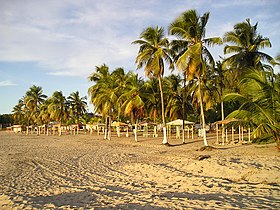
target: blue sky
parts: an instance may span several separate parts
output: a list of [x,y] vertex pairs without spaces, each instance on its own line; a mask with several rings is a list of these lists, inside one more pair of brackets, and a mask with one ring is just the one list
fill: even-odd
[[[13,107],[32,85],[42,86],[45,94],[51,96],[54,91],[59,90],[66,96],[73,92],[78,90],[82,96],[87,95],[87,90],[92,84],[88,82],[87,77],[94,71],[95,67],[105,63],[112,70],[118,67],[122,67],[127,71],[136,69],[135,60],[138,48],[130,43],[138,38],[140,33],[148,26],[162,26],[167,30],[168,25],[183,12],[190,9],[196,9],[199,14],[210,11],[210,17],[207,27],[206,37],[223,36],[225,32],[232,30],[235,24],[250,17],[252,25],[258,22],[258,31],[262,35],[271,39],[272,49],[264,49],[263,51],[274,57],[280,53],[280,0],[233,0],[229,1],[217,0],[140,0],[50,0],[46,1],[30,0],[0,0],[0,114],[11,113]],[[216,47],[209,49],[217,60],[219,55],[223,56],[223,47]],[[142,71],[138,70],[139,75],[144,76]],[[90,111],[93,105],[89,104]]]

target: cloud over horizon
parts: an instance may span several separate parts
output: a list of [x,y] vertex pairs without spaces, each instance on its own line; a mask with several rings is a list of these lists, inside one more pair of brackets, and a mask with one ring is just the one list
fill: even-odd
[[[24,3],[21,1],[14,1],[11,4],[7,1],[1,2],[0,17],[0,31],[2,40],[0,44],[0,61],[17,62],[36,62],[40,66],[48,69],[46,74],[60,76],[87,76],[95,66],[105,63],[110,66],[119,67],[123,67],[127,70],[135,70],[134,62],[137,51],[137,46],[131,45],[131,42],[138,38],[142,30],[146,27],[157,24],[165,27],[178,16],[181,12],[194,7],[205,7],[205,1],[188,2],[188,4],[177,1],[173,9],[169,9],[171,2],[155,0],[144,2],[122,0],[118,1],[92,1],[84,0],[80,1],[68,0],[56,1],[50,0],[43,3],[35,0],[31,0]],[[232,23],[214,20],[210,17],[211,21],[215,22],[215,30],[208,29],[208,35],[223,36],[223,33],[233,27]],[[212,1],[208,8],[222,8],[239,5],[248,5],[251,1],[237,1],[224,3]],[[259,16],[268,19],[267,15],[260,12],[262,11],[256,11]],[[257,1],[254,6],[259,5],[264,5],[267,3],[262,1]],[[277,1],[268,1],[268,3],[274,3]],[[189,8],[183,7],[185,5],[191,7]],[[203,13],[207,11],[197,11]],[[279,26],[279,22],[273,24],[275,24]],[[157,9],[159,4],[162,6]],[[165,15],[161,12],[166,11]]]

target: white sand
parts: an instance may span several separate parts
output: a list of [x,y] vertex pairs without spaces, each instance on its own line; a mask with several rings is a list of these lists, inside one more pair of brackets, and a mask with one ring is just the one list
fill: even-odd
[[[198,150],[204,145],[202,139],[188,140],[188,144],[180,145],[180,140],[171,139],[170,143],[177,146],[168,147],[161,145],[162,138],[140,138],[138,143],[133,141],[133,137],[127,138],[121,138],[113,137],[112,141],[103,141],[102,136],[81,134],[74,136],[43,136],[15,134],[1,131],[0,136],[0,209],[189,209],[280,209],[280,154],[274,144],[261,146],[257,145],[240,145],[218,146],[213,145],[214,140],[210,140],[210,144],[217,148],[210,151],[202,151]],[[202,160],[196,159],[200,155],[210,155],[210,158]]]

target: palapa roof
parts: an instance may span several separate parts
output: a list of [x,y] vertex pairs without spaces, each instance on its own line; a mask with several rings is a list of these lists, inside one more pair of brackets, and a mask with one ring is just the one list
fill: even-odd
[[[183,120],[182,119],[178,119],[167,123],[167,125],[170,125],[179,126],[183,125]],[[196,124],[194,122],[186,121],[185,119],[184,124],[187,125],[191,125]]]
[[114,122],[110,125],[113,126],[117,127],[122,126],[128,126],[128,124],[121,122]]
[[230,119],[226,119],[214,122],[216,123],[214,124],[227,124],[232,122],[241,121],[239,119],[231,118]]
[[137,124],[139,125],[148,126],[152,125],[156,126],[157,124],[152,122],[144,121]]

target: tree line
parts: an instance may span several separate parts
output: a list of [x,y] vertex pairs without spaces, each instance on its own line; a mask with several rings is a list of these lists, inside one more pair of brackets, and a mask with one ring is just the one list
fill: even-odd
[[71,93],[67,98],[63,95],[62,91],[56,91],[49,97],[43,93],[43,89],[39,86],[34,85],[29,88],[24,97],[18,101],[18,104],[14,106],[12,111],[13,115],[14,123],[24,125],[39,125],[48,124],[52,121],[54,121],[66,124],[72,124],[79,123],[81,119],[87,120],[81,117],[86,113],[87,104],[86,100],[86,96],[81,97],[78,91]]
[[[258,23],[252,25],[250,19],[235,24],[232,30],[226,33],[221,37],[206,37],[206,28],[210,14],[209,12],[199,15],[196,10],[189,10],[179,15],[168,27],[168,35],[173,38],[168,38],[163,27],[147,27],[133,43],[140,47],[136,56],[137,69],[143,69],[148,79],[145,80],[132,71],[127,72],[122,68],[117,68],[111,72],[106,64],[96,66],[94,71],[87,79],[94,84],[88,89],[88,95],[96,113],[100,113],[104,119],[111,118],[115,120],[135,122],[139,120],[149,120],[162,123],[164,136],[163,144],[168,144],[166,136],[166,121],[178,118],[183,118],[197,122],[201,122],[205,145],[207,145],[206,133],[205,129],[206,123],[227,118],[235,118],[240,120],[237,122],[254,128],[253,136],[269,136],[280,142],[280,106],[279,102],[280,94],[280,76],[274,72],[275,66],[279,65],[280,55],[275,58],[261,51],[272,46],[269,38],[261,36],[257,31]],[[70,119],[80,121],[86,110],[85,97],[80,97],[76,91],[76,98],[79,102],[74,103],[73,96],[67,100],[58,90],[47,100],[40,87],[32,86],[25,96],[13,110],[14,119],[18,120],[25,116],[24,122],[42,123],[50,120],[54,120],[64,123]],[[221,56],[219,61],[215,61],[209,50],[212,46],[225,44],[223,57]],[[31,89],[36,89],[39,96],[36,100],[31,93]],[[172,73],[168,76],[164,76],[164,72],[168,67]],[[24,115],[19,115],[19,111],[24,111]]]

